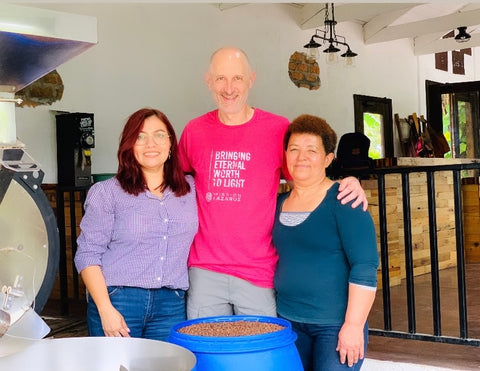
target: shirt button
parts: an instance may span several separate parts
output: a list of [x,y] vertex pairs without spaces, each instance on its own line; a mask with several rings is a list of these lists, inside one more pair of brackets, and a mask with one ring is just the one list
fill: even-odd
[[164,222],[168,222],[168,218],[166,218],[165,217]]
[[164,259],[163,255],[160,259],[162,262]]
[[163,239],[166,240],[167,238],[167,236],[163,236]]
[[161,281],[161,277],[157,277],[157,281]]

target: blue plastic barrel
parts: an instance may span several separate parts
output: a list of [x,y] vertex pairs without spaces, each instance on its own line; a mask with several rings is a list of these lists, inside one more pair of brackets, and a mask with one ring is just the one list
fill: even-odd
[[[218,317],[208,317],[185,321],[174,326],[167,341],[182,346],[195,354],[197,361],[195,371],[304,371],[298,352],[294,343],[297,337],[290,324],[287,320],[279,318],[262,316],[220,316]],[[284,327],[282,330],[258,335],[218,337],[212,336],[199,336],[181,333],[177,330],[190,325],[202,323],[223,322],[229,321],[251,321],[277,324]]]

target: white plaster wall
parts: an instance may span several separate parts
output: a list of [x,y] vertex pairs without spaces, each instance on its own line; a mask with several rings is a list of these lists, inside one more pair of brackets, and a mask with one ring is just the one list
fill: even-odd
[[392,98],[393,112],[405,116],[414,112],[425,114],[424,93],[421,88],[434,65],[428,58],[414,57],[410,39],[372,45],[363,45],[361,26],[352,22],[337,25],[337,33],[346,37],[353,50],[359,54],[356,68],[346,70],[342,65],[328,66],[320,59],[321,88],[315,91],[295,87],[288,77],[288,60],[295,51],[304,51],[302,46],[309,41],[313,30],[300,30],[296,23],[297,9],[286,4],[250,4],[223,11],[209,4],[160,4],[134,3],[110,4],[34,3],[33,6],[92,16],[98,19],[98,44],[57,69],[62,77],[65,87],[63,99],[53,105],[34,108],[17,108],[17,137],[27,145],[27,152],[41,164],[45,174],[44,183],[57,183],[55,123],[53,111],[91,112],[95,114],[96,147],[92,151],[92,173],[115,172],[117,167],[116,154],[119,134],[129,114],[144,106],[152,106],[163,110],[173,123],[179,136],[188,120],[215,107],[202,78],[210,55],[218,47],[229,44],[241,47],[247,52],[257,73],[257,79],[249,100],[251,105],[283,115],[291,119],[303,113],[319,115],[327,119],[340,135],[354,130],[353,94]]

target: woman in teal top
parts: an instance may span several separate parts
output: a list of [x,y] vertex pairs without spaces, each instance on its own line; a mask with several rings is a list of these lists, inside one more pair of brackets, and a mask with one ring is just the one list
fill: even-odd
[[298,338],[296,342],[305,369],[314,371],[359,370],[363,362],[368,340],[367,318],[375,297],[377,278],[378,257],[374,225],[370,213],[340,203],[337,199],[338,184],[326,177],[326,169],[333,159],[337,136],[331,127],[321,118],[303,114],[291,123],[285,137],[284,145],[288,170],[292,176],[293,188],[290,192],[279,196],[273,232],[273,240],[279,256],[275,279],[275,287],[277,291],[277,311],[280,316],[290,320]]

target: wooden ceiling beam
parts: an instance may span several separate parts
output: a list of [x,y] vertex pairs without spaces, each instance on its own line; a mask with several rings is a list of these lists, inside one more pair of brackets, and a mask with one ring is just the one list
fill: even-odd
[[446,33],[460,26],[470,26],[479,24],[480,16],[480,9],[458,13],[424,20],[386,27],[380,30],[378,29],[378,25],[372,25],[372,30],[366,31],[370,27],[368,24],[364,26],[364,40],[365,44],[371,44],[405,38],[414,38],[420,35],[425,35],[435,33]]
[[427,37],[419,37],[414,39],[414,55],[419,56],[419,55],[432,54],[440,52],[470,48],[476,47],[480,46],[480,34],[472,34],[470,40],[466,42],[461,43],[457,42],[454,38],[450,38],[442,39],[441,35],[433,41]]

